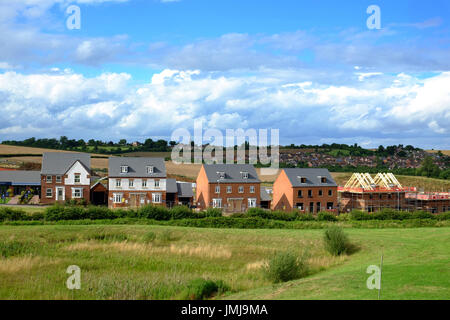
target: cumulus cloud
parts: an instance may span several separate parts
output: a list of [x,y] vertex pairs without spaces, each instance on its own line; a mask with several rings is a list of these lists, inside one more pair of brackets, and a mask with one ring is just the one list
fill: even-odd
[[203,119],[205,128],[227,129],[272,128],[280,129],[282,143],[317,143],[331,141],[360,141],[374,145],[392,140],[396,143],[428,144],[434,140],[433,146],[448,146],[450,134],[450,95],[447,89],[450,85],[450,73],[442,73],[422,80],[408,74],[382,75],[340,86],[330,85],[313,81],[293,81],[292,76],[284,77],[284,73],[268,76],[263,72],[251,75],[218,75],[213,72],[202,72],[198,70],[166,70],[154,75],[149,83],[133,86],[130,74],[108,73],[89,78],[72,72],[57,72],[26,75],[14,72],[0,73],[0,109],[4,112],[0,122],[0,137],[7,139],[27,138],[31,135],[42,136],[66,135],[87,138],[118,139],[124,137],[131,139],[140,139],[150,136],[160,136],[168,138],[176,128],[185,128],[191,131],[194,119]]

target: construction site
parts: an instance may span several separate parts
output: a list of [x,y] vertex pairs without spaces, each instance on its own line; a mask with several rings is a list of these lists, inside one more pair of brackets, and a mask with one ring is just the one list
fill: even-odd
[[401,185],[393,173],[378,173],[374,178],[368,173],[354,173],[347,182],[344,187],[338,187],[338,200],[340,212],[349,212],[353,210],[361,210],[369,212],[373,212],[388,208],[407,211],[414,211],[421,210],[433,213],[438,213],[450,211],[450,193],[427,193],[419,191],[416,187],[406,187]]

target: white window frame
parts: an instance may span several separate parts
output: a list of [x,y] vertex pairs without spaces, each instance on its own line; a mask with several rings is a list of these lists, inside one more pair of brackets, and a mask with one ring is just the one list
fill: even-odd
[[154,166],[149,166],[145,167],[147,168],[147,174],[153,174],[154,172]]
[[160,188],[160,181],[158,180],[154,180],[154,187],[156,188]]
[[121,179],[116,179],[115,182],[115,186],[118,188],[122,187],[121,186]]
[[227,193],[230,194],[232,193],[232,186],[227,186]]
[[128,168],[130,167],[123,165],[121,167],[121,173],[128,173]]
[[[79,199],[83,198],[83,188],[72,188],[72,198],[75,199]],[[76,195],[77,191],[79,192],[79,196]]]
[[255,193],[255,186],[250,186],[250,193]]
[[248,179],[248,172],[242,172],[242,178],[244,179]]
[[215,186],[215,192],[216,194],[220,194],[220,186]]
[[135,180],[131,179],[129,180],[128,181],[129,187],[132,188],[134,187],[134,181]]
[[147,188],[147,180],[143,179],[142,182],[142,186],[143,188]]
[[47,175],[46,178],[46,183],[52,183],[52,176],[51,175]]
[[256,198],[248,198],[248,208],[256,208],[256,204],[257,200]]
[[213,200],[213,208],[222,208],[222,199],[220,198],[215,198],[211,199]]
[[155,203],[162,203],[162,194],[160,193],[152,193],[152,202]]
[[[51,188],[47,188],[46,191],[46,198],[52,198],[53,196],[53,189]],[[49,192],[50,190],[50,194],[49,196]]]
[[244,186],[239,186],[238,189],[238,193],[244,193]]
[[81,183],[81,174],[77,173],[75,173],[74,176],[74,183]]
[[114,193],[113,196],[113,202],[116,203],[122,203],[123,195],[122,193]]
[[62,183],[62,176],[61,175],[57,175],[55,179],[56,183]]

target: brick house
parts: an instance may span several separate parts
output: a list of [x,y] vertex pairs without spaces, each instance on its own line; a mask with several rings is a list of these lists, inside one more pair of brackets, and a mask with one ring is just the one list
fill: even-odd
[[260,181],[253,165],[247,164],[212,164],[210,165],[204,164],[201,168],[196,181],[196,203],[198,208],[203,209],[211,207],[216,208],[220,208],[229,213],[236,212],[244,212],[249,208],[256,207],[260,207],[261,193]]
[[273,191],[272,210],[278,210],[289,211],[296,209],[304,212],[315,213],[322,211],[330,211],[337,212],[338,205],[337,200],[337,185],[327,169],[305,168],[287,168],[281,170],[273,186]]
[[68,200],[85,200],[88,204],[90,200],[91,159],[89,154],[81,153],[47,152],[43,154],[41,174],[41,204],[51,204],[57,202],[62,202]]
[[165,163],[163,158],[141,157],[109,157],[109,164],[108,193],[108,206],[111,208],[117,208],[138,207],[148,204],[162,205],[166,206],[167,180]]

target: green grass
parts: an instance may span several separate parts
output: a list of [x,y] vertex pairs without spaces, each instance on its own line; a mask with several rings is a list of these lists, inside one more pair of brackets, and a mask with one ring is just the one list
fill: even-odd
[[[230,289],[214,298],[259,299],[376,299],[377,293],[366,288],[366,266],[379,263],[380,253],[384,252],[383,283],[383,299],[450,299],[449,249],[450,228],[386,229],[344,229],[350,240],[360,249],[353,254],[335,257],[326,252],[323,243],[323,230],[264,230],[206,229],[159,226],[133,225],[107,226],[103,225],[42,225],[38,226],[0,226],[0,244],[5,257],[0,258],[0,299],[178,299],[197,278],[223,283]],[[266,261],[276,252],[287,249],[301,254],[306,249],[308,250],[310,269],[307,277],[282,284],[273,285],[265,278],[261,269]],[[69,265],[78,265],[81,269],[81,290],[70,291],[64,286],[68,276],[65,271]]]

